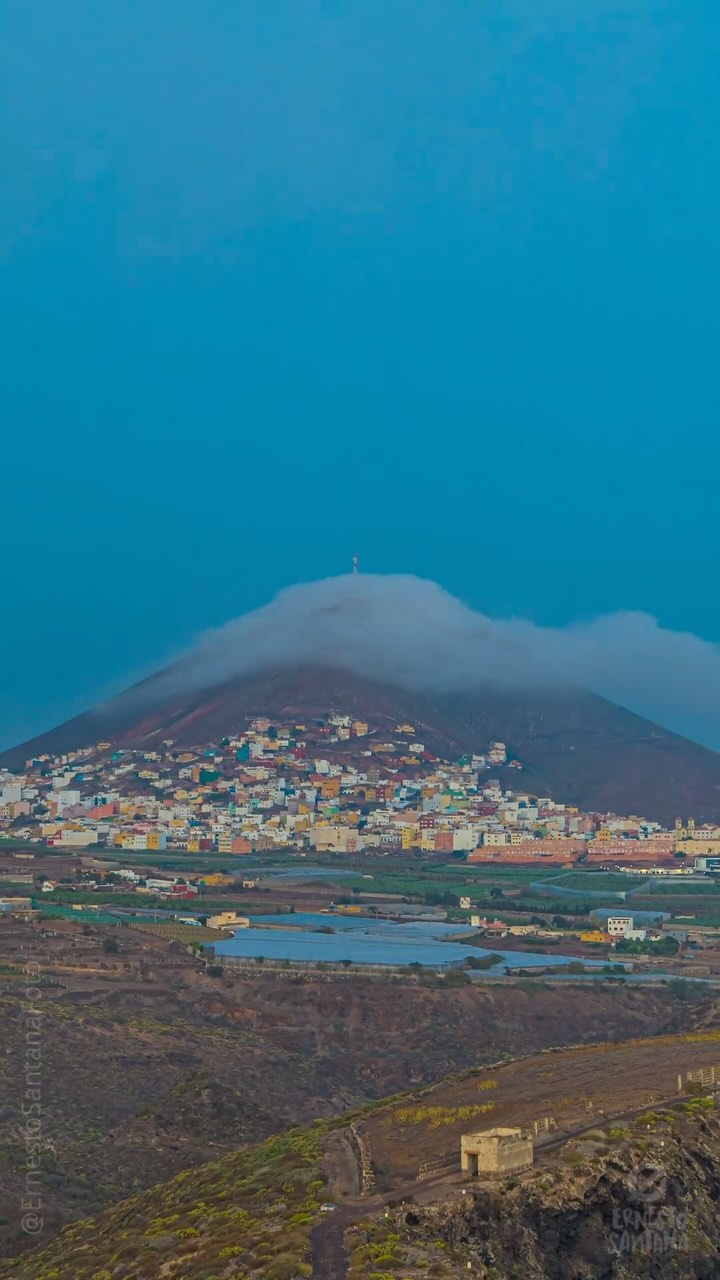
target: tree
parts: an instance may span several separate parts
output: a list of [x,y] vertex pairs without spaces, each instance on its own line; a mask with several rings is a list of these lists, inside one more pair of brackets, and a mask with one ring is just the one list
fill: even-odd
[[445,983],[450,986],[458,986],[467,985],[470,981],[466,972],[460,968],[451,968],[445,972],[444,977]]
[[116,954],[119,950],[119,945],[116,939],[112,937],[108,937],[103,940],[102,947],[103,951],[107,954]]

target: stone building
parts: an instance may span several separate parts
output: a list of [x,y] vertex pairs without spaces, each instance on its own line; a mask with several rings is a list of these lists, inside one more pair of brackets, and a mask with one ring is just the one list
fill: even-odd
[[465,1177],[499,1177],[530,1168],[534,1162],[533,1135],[518,1128],[507,1128],[500,1127],[461,1136],[461,1169]]

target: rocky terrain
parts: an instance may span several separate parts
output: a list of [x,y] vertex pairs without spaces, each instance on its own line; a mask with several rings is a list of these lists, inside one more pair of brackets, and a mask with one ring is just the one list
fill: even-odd
[[354,1230],[351,1277],[360,1280],[370,1252],[386,1258],[382,1266],[409,1278],[431,1274],[439,1280],[455,1280],[471,1274],[481,1280],[649,1280],[710,1280],[720,1274],[718,1199],[720,1195],[720,1120],[712,1102],[704,1099],[677,1111],[651,1111],[625,1127],[590,1130],[583,1140],[568,1143],[552,1161],[547,1157],[529,1177],[505,1179],[497,1188],[486,1186],[435,1205],[397,1209],[380,1227]]

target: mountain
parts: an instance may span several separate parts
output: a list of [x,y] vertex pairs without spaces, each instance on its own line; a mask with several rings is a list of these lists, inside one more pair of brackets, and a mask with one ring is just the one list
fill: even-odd
[[0,764],[17,769],[31,756],[62,753],[105,740],[120,746],[153,746],[168,737],[183,745],[207,745],[243,728],[256,715],[279,720],[322,719],[334,710],[366,721],[383,738],[393,739],[396,724],[413,724],[417,739],[438,755],[451,758],[465,752],[483,752],[492,740],[503,741],[524,770],[505,772],[506,783],[591,810],[636,814],[670,824],[677,815],[692,815],[699,821],[720,822],[720,755],[669,731],[593,693],[570,687],[539,691],[490,687],[465,693],[416,693],[400,687],[364,678],[337,666],[286,666],[240,677],[207,688],[178,692],[179,676],[171,670],[159,673],[108,702],[0,755]]

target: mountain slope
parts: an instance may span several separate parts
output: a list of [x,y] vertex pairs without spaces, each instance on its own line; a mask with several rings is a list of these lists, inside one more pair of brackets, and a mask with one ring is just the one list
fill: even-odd
[[588,691],[569,689],[527,693],[489,690],[480,697],[446,696],[439,704],[442,714],[461,730],[486,743],[494,738],[504,741],[525,767],[516,785],[586,809],[644,816],[671,825],[677,815],[692,815],[701,821],[720,821],[720,755]]
[[151,745],[171,736],[178,744],[196,745],[215,741],[242,728],[255,716],[285,719],[323,718],[334,710],[362,717],[385,734],[391,733],[397,723],[410,721],[442,750],[455,753],[472,747],[476,734],[446,721],[440,707],[432,707],[422,697],[404,689],[361,678],[344,669],[325,667],[291,667],[267,670],[207,688],[178,693],[165,671],[102,705],[1,754],[0,764],[18,767],[31,755],[63,752],[104,740],[123,745]]
[[[650,1111],[647,1086],[628,1075],[615,1077],[611,1102],[601,1084],[607,1045],[593,1050],[519,1060],[517,1064],[528,1089],[528,1102],[516,1108],[518,1126],[524,1128],[555,1067],[561,1064],[555,1090],[590,1089],[586,1096],[556,1099],[557,1128],[551,1141],[537,1145],[534,1168],[500,1180],[472,1179],[464,1184],[451,1167],[420,1181],[417,1166],[429,1158],[458,1151],[468,1107],[442,1107],[441,1124],[429,1099],[500,1092],[513,1064],[495,1064],[484,1073],[463,1073],[432,1091],[405,1095],[355,1113],[290,1131],[144,1190],[95,1217],[78,1220],[34,1252],[0,1263],[1,1280],[149,1280],[174,1276],[191,1280],[366,1280],[391,1275],[459,1280],[470,1272],[480,1280],[586,1280],[707,1279],[718,1275],[718,1199],[720,1195],[720,1119],[712,1096],[680,1101],[673,1093],[653,1093]],[[349,1122],[354,1121],[374,1173],[384,1153],[376,1138],[379,1124],[404,1141],[412,1131],[413,1168],[395,1167],[380,1193],[359,1194],[357,1135],[353,1144]],[[611,1048],[610,1055],[654,1054],[657,1042],[645,1040]],[[668,1050],[676,1063],[687,1050],[680,1037]],[[337,1211],[325,1217],[321,1208],[329,1196]],[[595,1082],[588,1083],[583,1070],[588,1062]],[[574,1101],[579,1109],[571,1114],[562,1108]]]
[[467,751],[483,751],[492,739],[503,740],[525,769],[508,783],[588,809],[637,814],[668,823],[678,814],[695,816],[699,821],[720,821],[720,756],[590,692],[572,688],[539,691],[490,688],[459,694],[422,694],[357,676],[343,668],[305,666],[270,669],[204,689],[178,692],[171,672],[164,672],[101,706],[0,755],[0,764],[17,768],[32,755],[64,752],[104,740],[121,745],[151,745],[170,737],[180,744],[197,745],[219,741],[225,734],[239,731],[256,715],[282,720],[322,718],[334,710],[364,719],[383,737],[392,737],[397,723],[413,723],[417,739],[446,759]]

